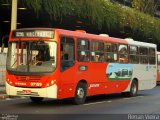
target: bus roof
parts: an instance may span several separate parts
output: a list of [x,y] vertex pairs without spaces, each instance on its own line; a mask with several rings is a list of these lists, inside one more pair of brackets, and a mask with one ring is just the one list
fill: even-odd
[[109,42],[113,42],[118,43],[127,44],[139,46],[151,47],[156,48],[156,44],[149,43],[143,42],[135,41],[132,39],[127,39],[129,38],[125,39],[117,38],[106,36],[92,34],[83,32],[79,31],[81,30],[75,31],[68,30],[53,28],[20,28],[22,29],[17,29],[12,31],[19,31],[23,30],[21,31],[25,30],[23,31],[28,30],[47,30],[54,31],[54,30],[58,32],[60,35],[64,35],[76,37],[87,39],[102,40]]
[[143,42],[138,41],[134,41],[133,39],[128,38],[124,39],[129,42],[127,43],[131,45],[141,46],[144,47],[142,46],[146,47],[150,47],[155,48],[158,46],[156,44]]
[[123,44],[128,44],[128,42],[123,39],[119,38],[117,38],[106,36],[98,35],[87,33],[77,31],[73,31],[60,29],[55,29],[58,33],[62,35],[73,36],[86,39],[87,39],[102,40],[110,42],[122,43]]
[[71,36],[81,38],[87,39],[102,40],[110,42],[120,43],[124,44],[128,44],[128,42],[123,39],[119,38],[117,38],[106,36],[97,35],[83,32],[79,31],[81,30],[76,31],[78,30],[74,31],[61,29],[53,28],[22,28],[20,29],[16,29],[11,32],[20,31],[28,31],[32,30],[30,31],[34,30],[32,31],[37,30],[44,30],[44,31],[46,30],[58,32],[58,34],[67,36]]

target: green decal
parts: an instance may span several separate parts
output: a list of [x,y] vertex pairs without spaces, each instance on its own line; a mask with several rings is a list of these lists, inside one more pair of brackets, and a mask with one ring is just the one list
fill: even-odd
[[124,64],[114,63],[110,63],[107,68],[106,71],[106,76],[107,76],[109,80],[130,80],[132,77],[133,69],[133,65],[131,64]]

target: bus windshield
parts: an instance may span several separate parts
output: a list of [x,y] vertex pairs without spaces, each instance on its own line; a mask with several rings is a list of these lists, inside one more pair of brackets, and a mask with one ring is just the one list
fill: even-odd
[[15,42],[10,42],[9,47],[8,58],[7,65],[7,69],[11,71],[20,72],[26,72],[30,73],[41,72],[52,72],[55,70],[56,66],[56,56],[57,46],[56,42],[36,41],[13,41]]

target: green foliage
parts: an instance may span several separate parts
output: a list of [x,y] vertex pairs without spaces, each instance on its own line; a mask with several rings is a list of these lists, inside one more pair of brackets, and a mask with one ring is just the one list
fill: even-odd
[[[40,11],[45,11],[50,15],[51,19],[58,20],[56,21],[63,20],[66,16],[75,17],[78,19],[82,19],[88,22],[98,30],[102,30],[102,29],[109,33],[113,33],[114,32],[127,35],[127,37],[131,37],[137,40],[149,42],[154,42],[158,43],[160,40],[160,20],[156,19],[153,17],[149,15],[145,14],[141,12],[137,12],[137,10],[145,10],[146,3],[145,5],[142,0],[133,0],[133,4],[131,5],[135,8],[134,9],[122,6],[116,3],[114,4],[109,1],[111,0],[18,0],[18,1],[23,3],[29,7],[33,9],[38,13]],[[121,33],[122,30],[125,33]],[[151,38],[153,39],[148,39]]]
[[156,0],[133,0],[132,3],[132,5],[133,9],[137,10],[141,12],[149,14],[153,16],[154,16],[155,9],[157,5],[158,1]]
[[81,3],[80,1],[78,2],[77,3],[78,7],[79,5],[79,9],[81,12],[79,14],[80,17],[84,18],[88,18],[92,24],[95,24],[99,29],[102,28],[102,24],[104,21],[104,15],[105,17],[104,8],[99,6],[103,6],[102,2],[99,2],[102,0],[91,0],[93,1],[87,0],[81,0]]
[[123,10],[118,7],[120,6],[114,5],[113,4],[109,2],[103,1],[104,12],[105,16],[104,14],[104,19],[103,23],[102,23],[105,28],[109,31],[117,31],[119,27],[120,30],[120,28],[123,23],[121,22],[122,18],[120,18],[120,13],[122,16],[121,11]]
[[38,12],[41,8],[42,3],[43,5],[42,0],[20,0],[17,2],[26,3],[27,6],[32,8],[36,11]]

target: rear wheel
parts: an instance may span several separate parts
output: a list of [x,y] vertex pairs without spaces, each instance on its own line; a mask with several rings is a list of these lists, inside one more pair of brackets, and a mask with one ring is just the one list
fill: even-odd
[[39,103],[40,102],[45,98],[42,97],[30,97],[31,101],[35,103]]
[[130,90],[129,92],[123,92],[122,95],[129,97],[133,97],[137,95],[138,89],[138,84],[136,80],[133,80],[131,85]]
[[85,103],[86,98],[87,94],[87,84],[82,82],[78,83],[78,84],[76,88],[75,95],[75,97],[73,99],[74,104],[78,104],[77,105]]
[[133,81],[132,86],[131,84],[130,96],[136,96],[138,91],[138,85],[137,81]]

